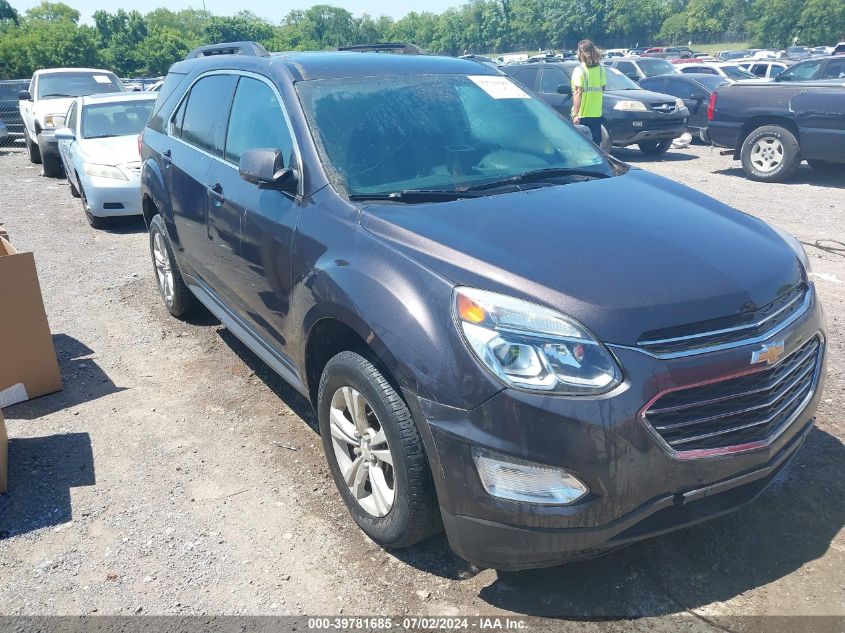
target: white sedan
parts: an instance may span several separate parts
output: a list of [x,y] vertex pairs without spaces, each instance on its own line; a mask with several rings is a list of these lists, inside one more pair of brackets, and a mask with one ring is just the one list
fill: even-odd
[[66,118],[66,127],[55,132],[72,195],[81,198],[87,221],[95,228],[106,228],[111,217],[141,214],[140,191],[140,162],[138,137],[147,121],[157,96],[155,93],[136,92],[108,95],[96,95],[76,98],[69,107]]
[[749,80],[759,79],[747,70],[740,67],[737,63],[721,62],[696,62],[694,63],[680,63],[676,65],[676,69],[680,72],[686,74],[709,74],[722,76],[732,81]]

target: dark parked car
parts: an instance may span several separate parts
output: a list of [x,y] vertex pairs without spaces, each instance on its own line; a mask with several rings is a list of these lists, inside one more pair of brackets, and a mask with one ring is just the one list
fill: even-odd
[[829,56],[812,58],[791,66],[775,77],[774,82],[794,82],[828,80],[840,80],[845,84],[845,56]]
[[497,71],[470,61],[440,57],[329,52],[266,55],[260,47],[231,47],[243,54],[203,56],[173,65],[142,138],[142,198],[156,277],[166,308],[180,318],[198,301],[314,405],[330,470],[353,519],[377,544],[407,547],[444,528],[453,549],[475,564],[503,569],[543,566],[599,553],[724,513],[754,499],[796,453],[809,431],[822,388],[826,335],[803,249],[792,237],[686,187],[610,158],[540,100]]
[[845,174],[845,80],[797,81],[779,81],[782,77],[803,64],[796,64],[770,83],[738,83],[720,88],[712,94],[708,107],[708,121],[707,136],[714,145],[732,149],[734,158],[742,161],[743,169],[750,179],[762,181],[779,181],[787,178],[803,159],[812,167],[818,171]]
[[6,125],[9,135],[7,142],[17,139],[22,139],[24,135],[24,126],[19,109],[18,93],[29,86],[29,79],[25,80],[0,80],[0,117]]
[[[606,67],[607,87],[603,101],[603,112],[602,147],[607,150],[612,146],[620,147],[637,144],[642,151],[649,155],[660,155],[670,148],[673,140],[686,130],[688,111],[678,100],[667,95],[645,90],[617,71]],[[565,117],[570,118],[572,98],[570,83],[573,70],[578,66],[578,62],[541,62],[502,67],[502,70],[533,91]]]
[[689,111],[689,115],[687,129],[693,136],[706,142],[707,116],[707,108],[711,94],[718,88],[731,83],[729,79],[718,75],[706,74],[679,74],[675,75],[663,75],[642,79],[639,85],[645,89],[673,96],[682,100]]

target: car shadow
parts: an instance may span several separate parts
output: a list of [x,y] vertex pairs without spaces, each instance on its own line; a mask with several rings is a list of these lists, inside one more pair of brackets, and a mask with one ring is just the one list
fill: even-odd
[[9,419],[18,419],[33,420],[60,410],[68,408],[125,390],[116,386],[94,359],[89,358],[95,352],[80,341],[66,334],[55,334],[53,339],[64,387],[62,391],[29,400],[4,409],[4,415]]
[[8,492],[0,495],[0,540],[16,535],[66,523],[73,519],[70,488],[96,484],[93,454],[89,433],[68,433],[41,437],[19,438],[12,437],[9,442]]
[[147,228],[141,215],[117,217],[111,218],[107,227],[101,230],[107,233],[114,234],[134,234],[147,233]]
[[686,153],[682,150],[669,149],[666,153],[658,156],[649,156],[637,149],[627,148],[613,148],[611,153],[618,159],[630,164],[660,162],[680,162],[700,159],[698,155]]
[[226,328],[222,328],[218,332],[219,336],[257,377],[281,400],[316,433],[319,434],[319,424],[309,401],[284,380]]
[[845,447],[837,438],[815,428],[793,462],[775,479],[769,489],[754,502],[730,515],[621,549],[600,558],[576,562],[554,568],[509,573],[499,572],[495,581],[481,590],[480,597],[491,605],[525,615],[579,619],[619,617],[630,618],[681,613],[713,603],[725,602],[756,588],[777,581],[823,555],[845,523],[845,506],[840,501],[845,495],[845,482],[838,476],[845,464]]
[[[806,184],[820,186],[839,188],[845,188],[845,163],[841,173],[825,173],[813,170],[810,166],[801,164],[790,177],[785,180],[774,184],[785,185],[795,185]],[[732,177],[736,177],[748,180],[746,173],[741,167],[737,166],[713,171],[712,173]]]

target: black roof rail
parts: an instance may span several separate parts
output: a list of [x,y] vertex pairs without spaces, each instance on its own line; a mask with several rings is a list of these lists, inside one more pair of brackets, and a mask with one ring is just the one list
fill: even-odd
[[407,43],[389,43],[360,44],[358,45],[340,46],[337,50],[342,51],[365,52],[388,53],[414,55],[424,55],[425,53],[421,48],[413,44]]
[[217,55],[243,55],[261,57],[269,57],[268,51],[259,43],[251,41],[241,41],[237,42],[233,42],[214,44],[197,47],[189,52],[185,59],[192,59]]

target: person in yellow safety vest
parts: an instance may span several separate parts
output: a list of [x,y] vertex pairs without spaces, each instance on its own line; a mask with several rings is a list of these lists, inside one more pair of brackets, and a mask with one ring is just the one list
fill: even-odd
[[592,41],[584,39],[578,43],[578,58],[581,64],[575,68],[571,78],[572,96],[571,120],[575,124],[582,124],[590,129],[594,143],[600,146],[601,140],[602,110],[603,94],[606,87],[606,70],[601,66],[599,52]]

